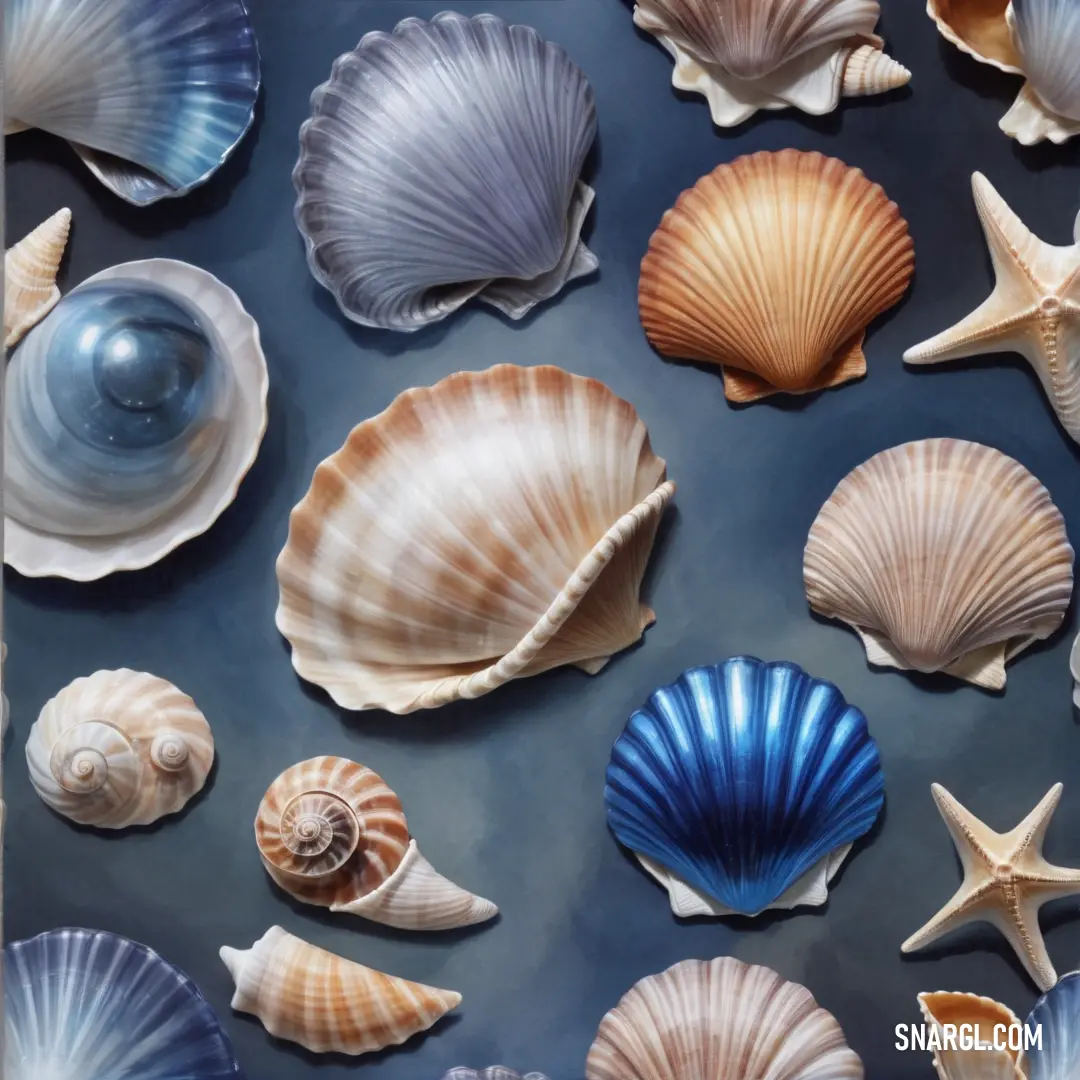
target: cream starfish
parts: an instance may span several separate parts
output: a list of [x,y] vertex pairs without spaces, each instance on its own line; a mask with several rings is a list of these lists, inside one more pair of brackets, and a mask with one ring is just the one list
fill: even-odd
[[955,326],[904,352],[905,363],[928,364],[981,354],[1016,351],[1025,357],[1035,370],[1064,428],[1072,438],[1080,443],[1080,217],[1074,226],[1074,244],[1067,247],[1051,246],[1032,234],[980,172],[973,175],[972,183],[976,207],[989,248],[996,277],[995,290],[983,304]]
[[1056,867],[1043,860],[1041,849],[1045,831],[1062,794],[1063,785],[1058,782],[1019,825],[1006,834],[998,834],[979,821],[940,785],[932,785],[932,794],[951,835],[963,867],[964,881],[949,902],[923,927],[902,944],[902,952],[909,953],[931,943],[952,930],[970,922],[985,921],[997,927],[1008,940],[1031,977],[1044,993],[1057,982],[1057,975],[1048,955],[1038,922],[1039,907],[1051,900],[1080,893],[1080,870]]

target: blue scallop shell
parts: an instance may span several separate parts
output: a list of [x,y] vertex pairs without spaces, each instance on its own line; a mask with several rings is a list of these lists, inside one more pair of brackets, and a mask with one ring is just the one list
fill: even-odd
[[1080,1075],[1080,972],[1074,971],[1063,976],[1054,987],[1039,999],[1026,1020],[1026,1027],[1030,1031],[1041,1027],[1041,1045],[1027,1049],[1028,1072],[1029,1080],[1073,1080]]
[[5,0],[4,92],[5,132],[37,127],[69,140],[88,166],[113,192],[138,205],[181,194],[204,182],[226,160],[251,125],[260,82],[259,54],[244,0]]
[[59,929],[4,947],[3,954],[5,1013],[4,1080],[37,1080],[66,1077],[94,1080],[242,1080],[242,1073],[212,1008],[189,978],[146,947],[111,933],[78,929]]
[[642,709],[634,713],[613,748],[605,792],[609,826],[622,844],[676,875],[680,882],[732,912],[754,915],[772,906],[817,867],[824,882],[839,866],[835,854],[869,830],[882,807],[884,783],[877,748],[861,711],[847,704],[835,685],[811,677],[793,663],[767,663],[739,656],[717,666],[688,669],[675,684],[657,690]]
[[1080,120],[1080,65],[1076,62],[1080,51],[1080,4],[1075,0],[1012,0],[1013,34],[1025,73],[1039,97],[1054,113],[1072,120]]

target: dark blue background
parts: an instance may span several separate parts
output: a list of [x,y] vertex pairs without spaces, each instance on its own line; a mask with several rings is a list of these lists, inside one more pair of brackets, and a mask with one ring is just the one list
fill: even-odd
[[[1034,377],[1016,356],[913,372],[902,367],[901,350],[958,320],[987,295],[993,279],[968,188],[971,170],[980,169],[1046,241],[1069,243],[1079,198],[1079,142],[1024,150],[996,129],[1019,84],[948,47],[915,2],[888,1],[882,27],[892,53],[915,72],[910,90],[843,105],[834,115],[762,114],[733,132],[713,129],[704,101],[671,90],[671,62],[619,0],[508,0],[461,11],[494,11],[564,45],[592,80],[601,131],[586,174],[598,194],[586,233],[602,269],[516,325],[477,307],[412,336],[352,327],[309,275],[293,217],[292,169],[310,92],[364,32],[440,11],[445,4],[354,0],[252,0],[266,83],[253,133],[205,190],[140,211],[108,194],[60,141],[30,133],[8,140],[8,243],[64,204],[75,217],[63,287],[125,260],[167,255],[206,267],[235,289],[260,324],[271,375],[271,421],[260,456],[234,504],[211,530],[152,568],[87,585],[6,577],[7,688],[13,712],[6,771],[6,937],[11,941],[63,924],[113,930],[150,945],[191,974],[218,1010],[250,1078],[292,1080],[316,1068],[329,1080],[352,1071],[386,1080],[437,1080],[449,1066],[500,1063],[578,1080],[599,1019],[637,979],[685,958],[732,954],[801,981],[837,1016],[872,1077],[930,1077],[929,1055],[894,1051],[893,1026],[917,1019],[917,991],[958,988],[996,997],[1024,1016],[1037,996],[1000,934],[971,928],[916,957],[901,959],[898,945],[952,894],[961,874],[928,790],[938,780],[995,829],[1011,829],[1056,780],[1067,788],[1045,848],[1052,861],[1080,867],[1080,792],[1067,660],[1074,624],[1010,665],[1007,693],[996,696],[953,681],[869,669],[854,633],[810,617],[801,582],[801,552],[810,523],[837,481],[870,454],[905,440],[946,434],[986,442],[1017,458],[1047,485],[1080,541],[1079,452],[1059,427]],[[483,699],[409,717],[342,713],[295,676],[273,622],[277,593],[273,563],[316,464],[404,388],[500,362],[555,363],[601,379],[636,405],[679,487],[645,584],[658,624],[596,678],[566,669],[512,684]],[[845,867],[825,908],[746,919],[677,924],[662,892],[618,847],[605,828],[602,788],[610,746],[632,709],[685,668],[741,652],[793,661],[834,682],[867,714],[886,768],[887,810]],[[900,205],[916,241],[917,275],[909,297],[870,330],[867,380],[813,397],[730,408],[717,372],[662,361],[647,345],[636,316],[637,265],[661,213],[704,172],[747,151],[793,147],[821,150],[862,168]],[[318,753],[348,755],[378,770],[399,793],[424,852],[444,873],[501,905],[501,920],[470,932],[413,936],[292,904],[261,870],[250,827],[260,797],[273,776],[293,762]],[[77,828],[47,810],[30,788],[21,749],[42,704],[72,678],[119,665],[155,672],[190,692],[212,723],[220,757],[207,789],[184,814],[148,830],[108,836]],[[463,992],[459,1013],[401,1049],[358,1060],[319,1058],[271,1039],[253,1019],[230,1014],[231,984],[217,947],[249,945],[273,923],[367,965]],[[1043,909],[1050,953],[1062,973],[1080,959],[1077,901]]]

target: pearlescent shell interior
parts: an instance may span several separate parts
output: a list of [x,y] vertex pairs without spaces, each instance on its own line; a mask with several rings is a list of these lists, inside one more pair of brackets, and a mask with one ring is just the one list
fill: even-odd
[[804,555],[804,579],[810,606],[819,614],[844,621],[859,631],[871,662],[927,672],[946,671],[982,686],[1000,689],[1005,685],[1005,661],[1060,626],[1071,598],[1073,553],[1061,514],[1045,488],[1020,464],[997,450],[963,440],[934,439],[908,443],[877,454],[847,476],[828,499],[811,528]]
[[478,696],[507,681],[569,663],[597,672],[611,655],[635,642],[654,617],[637,595],[661,513],[674,490],[635,410],[600,383],[551,367],[523,368],[502,364],[484,372],[455,374],[432,387],[407,390],[382,414],[355,427],[343,448],[317,468],[310,491],[291,514],[289,537],[277,563],[280,598],[276,624],[293,647],[293,666],[347,709],[382,708],[401,713]]
[[1040,998],[1025,1021],[1030,1030],[1042,1029],[1042,1045],[1029,1048],[1026,1055],[1027,1075],[1031,1080],[1071,1080],[1080,1069],[1080,1040],[1077,1036],[1080,1019],[1080,972],[1074,971],[1061,977],[1055,986]]
[[838,384],[866,374],[862,344],[868,322],[900,300],[914,271],[914,249],[907,225],[893,202],[859,170],[816,153],[787,150],[778,153],[760,152],[720,166],[682,194],[654,233],[641,266],[638,301],[642,324],[652,345],[665,356],[722,364],[727,397],[733,401],[750,401],[779,391],[802,393]]
[[1021,59],[1016,50],[1005,17],[1010,0],[927,0],[927,11],[945,37],[962,50],[977,59],[1007,71],[1020,72]]
[[[940,992],[919,993],[918,998],[921,1015],[927,1026],[936,1030],[941,1048],[933,1051],[933,1063],[940,1078],[950,1080],[1026,1080],[1026,1074],[1020,1066],[1022,1055],[1018,1050],[998,1050],[993,1048],[994,1036],[1020,1026],[1019,1018],[1007,1007],[989,998],[969,993]],[[950,1026],[958,1032],[963,1024],[965,1032],[977,1031],[981,1040],[988,1044],[984,1049],[966,1049],[949,1043],[945,1036]],[[1002,1041],[1008,1042],[1007,1033]]]
[[708,961],[686,960],[660,974],[641,979],[603,1019],[586,1061],[586,1080],[748,1080],[863,1080],[861,1059],[848,1046],[840,1026],[832,1015],[818,1006],[808,990],[765,967],[748,965],[729,956]]

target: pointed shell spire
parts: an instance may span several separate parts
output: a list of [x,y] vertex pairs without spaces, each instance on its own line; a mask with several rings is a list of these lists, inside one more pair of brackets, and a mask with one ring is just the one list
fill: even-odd
[[900,88],[908,84],[911,79],[911,71],[873,45],[863,45],[853,51],[849,57],[844,69],[842,88],[842,94],[846,97],[870,96]]
[[61,298],[56,283],[57,274],[67,244],[72,217],[71,211],[65,208],[58,211],[5,253],[4,292],[4,348],[13,348],[34,325],[42,320]]

